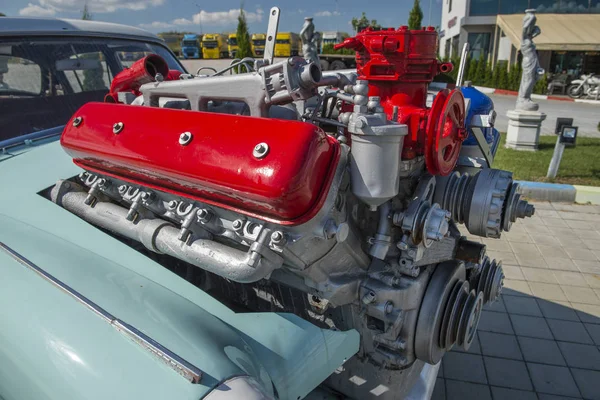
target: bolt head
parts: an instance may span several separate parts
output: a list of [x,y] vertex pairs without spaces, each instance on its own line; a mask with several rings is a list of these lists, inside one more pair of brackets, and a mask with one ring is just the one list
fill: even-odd
[[177,208],[178,202],[176,200],[173,200],[169,201],[167,206],[169,210],[173,210]]
[[208,222],[211,218],[211,212],[207,209],[199,209],[196,214],[199,221],[202,222]]
[[190,133],[192,132],[184,132],[180,134],[179,140],[179,144],[183,146],[184,146],[190,143],[193,137],[194,136]]
[[267,155],[269,151],[269,147],[267,143],[261,142],[254,147],[253,152],[253,156],[258,159],[262,159],[263,158]]
[[284,238],[284,234],[283,233],[279,231],[276,231],[271,234],[271,239],[273,243],[277,244],[282,242]]
[[124,124],[122,122],[118,122],[113,125],[113,133],[116,134],[120,133],[123,129],[124,128]]
[[233,221],[232,225],[234,229],[234,230],[238,231],[242,229],[243,225],[243,221],[240,219],[236,219],[238,220]]
[[79,116],[78,116],[74,118],[72,125],[75,127],[76,127],[80,126],[83,120],[83,118]]

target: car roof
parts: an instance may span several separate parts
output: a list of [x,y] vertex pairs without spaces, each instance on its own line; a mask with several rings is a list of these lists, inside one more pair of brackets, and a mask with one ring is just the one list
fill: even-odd
[[17,35],[21,36],[38,35],[90,36],[120,38],[133,38],[163,42],[161,38],[143,29],[125,25],[105,22],[73,19],[39,18],[2,17],[0,27],[0,36],[13,36]]

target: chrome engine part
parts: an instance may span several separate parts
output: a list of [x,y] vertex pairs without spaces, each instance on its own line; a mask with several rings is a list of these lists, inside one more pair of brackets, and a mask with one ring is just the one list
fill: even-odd
[[[396,30],[363,32],[346,44],[357,50],[358,74],[322,74],[318,66],[298,58],[271,65],[268,59],[255,63],[256,72],[223,76],[189,76],[173,81],[147,83],[139,87],[144,107],[90,103],[79,110],[65,129],[60,144],[84,171],[79,177],[66,177],[49,190],[49,198],[67,210],[134,246],[200,287],[241,310],[294,312],[320,326],[343,330],[357,329],[361,336],[360,350],[326,381],[326,385],[351,398],[402,399],[418,388],[422,379],[428,380],[423,393],[431,394],[431,380],[444,353],[454,347],[470,348],[484,304],[495,301],[501,292],[504,277],[501,262],[487,258],[484,245],[465,239],[458,227],[462,222],[472,235],[498,238],[516,219],[532,216],[535,208],[520,198],[510,172],[487,168],[473,175],[451,172],[466,131],[463,98],[459,91],[441,93],[431,109],[425,106],[426,86],[437,72],[451,68],[435,59],[436,34],[432,28],[416,31]],[[269,118],[270,105],[284,105],[297,121]],[[227,107],[228,102],[245,102],[251,116],[240,116],[240,107]],[[191,111],[178,106],[178,99],[189,99]],[[318,95],[317,87],[328,87]]]

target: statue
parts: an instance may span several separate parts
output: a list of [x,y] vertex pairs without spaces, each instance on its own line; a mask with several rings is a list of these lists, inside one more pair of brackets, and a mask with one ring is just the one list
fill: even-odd
[[542,32],[536,24],[537,19],[535,15],[535,9],[526,9],[523,24],[523,28],[521,48],[522,60],[522,77],[518,94],[516,109],[524,111],[538,111],[539,105],[531,100],[531,96],[535,83],[544,72],[540,67],[537,53],[533,38],[537,36]]
[[314,31],[315,29],[312,17],[305,17],[305,21],[303,26],[300,32],[300,35],[302,42],[303,55],[306,60],[310,62],[311,61],[319,65],[318,48],[318,43],[320,38],[320,34]]
[[534,86],[539,77],[544,71],[540,67],[535,45],[532,40],[542,32],[536,24],[537,19],[535,15],[535,10],[527,9],[523,21],[523,30],[521,47],[522,59],[522,76],[515,110],[510,110],[506,113],[509,120],[505,147],[519,150],[534,151],[538,149],[542,122],[546,119],[546,114],[542,112],[538,111],[539,104],[532,101],[531,98]]

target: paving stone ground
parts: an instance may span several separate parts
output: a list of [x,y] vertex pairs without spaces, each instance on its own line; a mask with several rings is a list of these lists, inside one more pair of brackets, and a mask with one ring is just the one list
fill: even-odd
[[476,340],[468,352],[453,351],[445,355],[432,399],[554,400],[567,399],[600,399],[600,206],[572,205],[557,203],[536,203],[535,217],[513,224],[511,231],[503,234],[501,239],[468,238],[486,243],[489,256],[503,261],[505,285],[500,301],[486,307],[480,322]]

